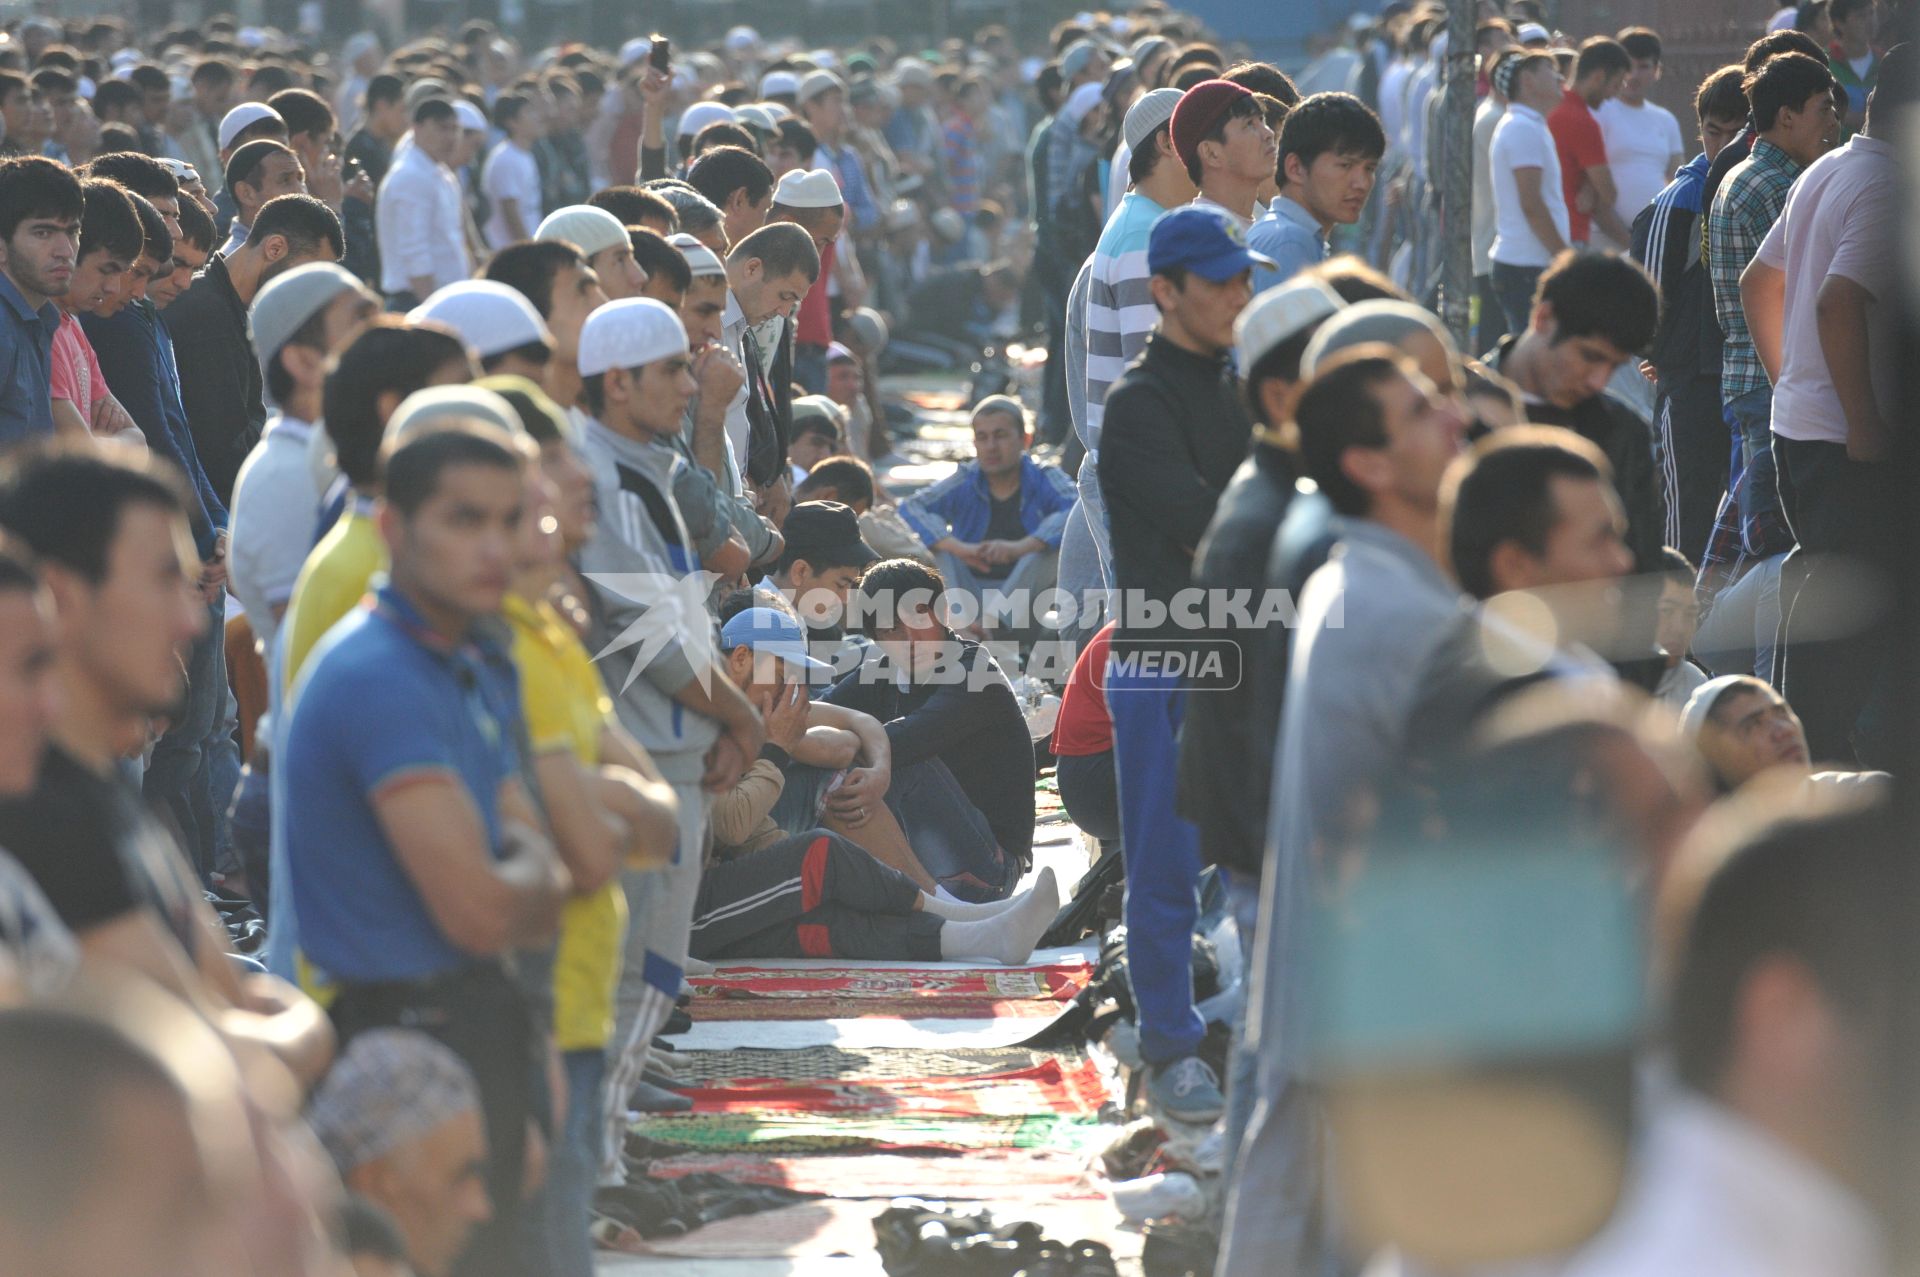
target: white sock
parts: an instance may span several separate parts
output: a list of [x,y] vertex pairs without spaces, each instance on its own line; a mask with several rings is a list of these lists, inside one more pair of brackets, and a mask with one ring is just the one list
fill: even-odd
[[[995,916],[1015,906],[1021,897],[1014,896],[1004,900],[979,903],[963,902],[947,893],[943,887],[933,895],[922,893],[921,908],[924,912],[952,921],[976,921]],[[1042,870],[1042,879],[1052,880],[1051,867]]]
[[1058,890],[1052,872],[1044,871],[1034,887],[1014,900],[1008,907],[995,915],[977,920],[944,921],[940,935],[941,958],[945,960],[983,960],[1015,965],[1027,961],[1035,945],[1052,921],[1059,908]]

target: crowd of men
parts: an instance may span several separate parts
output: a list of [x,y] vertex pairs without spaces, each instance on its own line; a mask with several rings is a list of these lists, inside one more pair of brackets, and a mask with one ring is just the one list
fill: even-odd
[[[1876,1029],[1885,1016],[1892,682],[1897,155],[1920,71],[1873,0],[1803,6],[1697,87],[1698,154],[1654,101],[1662,41],[1643,27],[1569,46],[1531,0],[1481,0],[1471,207],[1443,200],[1445,13],[1399,1],[1344,26],[1298,76],[1229,56],[1188,18],[1155,5],[1060,23],[1035,59],[1001,27],[904,57],[889,40],[812,51],[738,27],[710,52],[655,38],[530,50],[484,21],[397,44],[210,22],[140,35],[121,22],[20,21],[0,44],[0,1018],[0,1270],[43,1273],[590,1273],[594,1191],[623,1182],[632,1115],[689,1108],[668,1050],[690,975],[734,957],[1025,963],[1063,903],[1051,869],[1034,872],[1036,680],[1063,684],[1049,750],[1067,812],[1124,872],[1125,959],[1142,1104],[1173,1140],[1211,1129],[1215,1191],[1190,1243],[1224,1275],[1334,1271],[1386,1249],[1406,1271],[1471,1267],[1475,1244],[1432,1241],[1431,1200],[1460,1200],[1461,1231],[1532,1239],[1483,1254],[1583,1273],[1879,1271]],[[1473,1109],[1496,1079],[1515,1104],[1461,1146],[1516,1183],[1563,1185],[1533,1234],[1384,1135],[1436,1099]],[[972,458],[936,484],[890,483],[902,407],[880,384],[895,369],[969,370]],[[1193,953],[1218,886],[1244,961],[1238,998],[1197,1005]],[[1605,1151],[1571,1177],[1520,1121],[1555,1100],[1588,1109]],[[1435,318],[1440,252],[1471,235],[1477,287],[1470,344]],[[1472,1013],[1462,986],[1537,965],[1545,990],[1516,990],[1505,1019]],[[1023,336],[1047,355],[1033,382],[1001,358]]]

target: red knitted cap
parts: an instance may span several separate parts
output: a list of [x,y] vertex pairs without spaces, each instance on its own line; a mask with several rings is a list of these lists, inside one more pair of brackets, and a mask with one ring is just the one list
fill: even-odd
[[1229,81],[1217,79],[1203,82],[1186,91],[1174,109],[1170,125],[1172,143],[1180,161],[1191,169],[1199,141],[1239,99],[1254,97],[1249,89]]

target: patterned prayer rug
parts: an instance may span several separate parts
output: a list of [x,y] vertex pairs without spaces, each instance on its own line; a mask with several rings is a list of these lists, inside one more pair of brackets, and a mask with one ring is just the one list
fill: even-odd
[[833,968],[803,969],[730,966],[689,981],[694,997],[691,1012],[696,1021],[761,1020],[790,1021],[861,1018],[989,1020],[1007,1018],[1049,1019],[1057,1015],[1087,984],[1092,968],[1082,962],[1029,968],[979,968],[956,970],[913,968]]

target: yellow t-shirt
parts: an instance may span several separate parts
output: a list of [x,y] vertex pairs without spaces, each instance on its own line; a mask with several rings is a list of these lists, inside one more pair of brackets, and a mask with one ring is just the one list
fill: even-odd
[[[513,657],[519,669],[523,708],[531,751],[537,756],[553,749],[568,748],[588,767],[598,766],[601,732],[613,711],[612,703],[585,647],[552,606],[509,595],[503,611],[513,631]],[[555,1046],[562,1051],[604,1048],[613,1033],[615,994],[620,973],[627,920],[626,898],[616,881],[590,895],[574,898],[564,908],[554,966]]]
[[356,497],[354,505],[317,544],[302,567],[282,623],[284,638],[281,691],[289,693],[310,654],[326,632],[354,609],[367,592],[373,577],[389,566],[385,543],[371,514],[371,503]]

